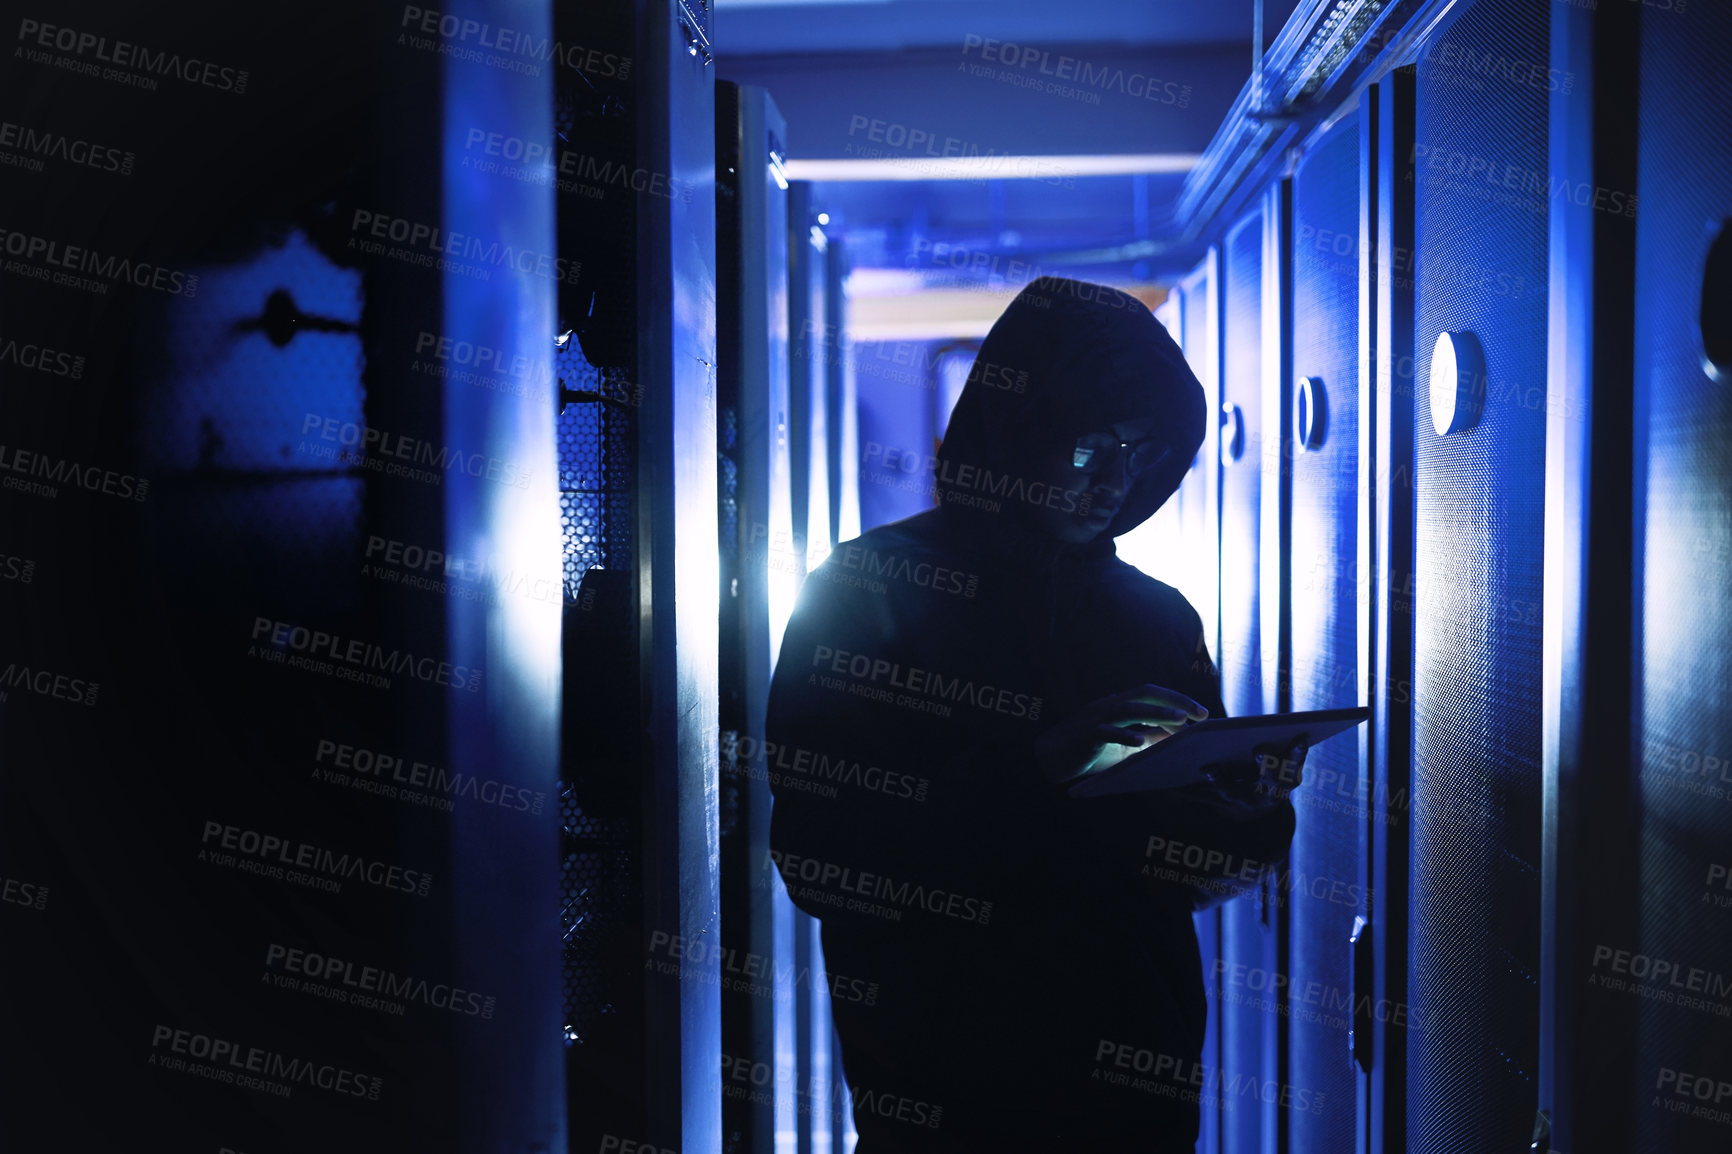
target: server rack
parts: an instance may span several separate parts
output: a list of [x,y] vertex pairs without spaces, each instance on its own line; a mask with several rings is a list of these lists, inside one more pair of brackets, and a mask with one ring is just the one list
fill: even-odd
[[[829,420],[826,458],[829,471],[830,519],[830,548],[859,537],[862,531],[859,503],[859,473],[858,420],[855,369],[847,334],[848,316],[846,280],[849,269],[848,251],[838,238],[832,237],[826,247],[823,338]],[[840,1041],[831,1024],[816,1044],[828,1046],[829,1101],[817,1112],[828,1124],[830,1152],[848,1154],[856,1138],[842,1062]],[[814,1151],[826,1154],[815,1138]]]
[[[1205,628],[1201,642],[1214,662],[1220,653],[1220,535],[1221,429],[1218,421],[1210,421],[1193,467],[1175,497],[1182,505],[1176,534],[1191,563],[1177,584],[1198,612]],[[1155,314],[1178,342],[1192,370],[1205,392],[1205,412],[1220,412],[1220,304],[1219,249],[1212,247],[1201,263],[1175,284]],[[1205,1070],[1222,1070],[1222,975],[1227,969],[1222,951],[1222,911],[1217,907],[1194,916],[1209,1008],[1202,1054]],[[1198,1148],[1211,1152],[1222,1149],[1220,1100],[1202,1104]]]
[[611,166],[660,174],[662,193],[561,185],[560,249],[581,273],[560,294],[561,515],[575,596],[566,613],[561,812],[568,1106],[574,1147],[624,1140],[692,1148],[719,1143],[721,1090],[717,846],[718,774],[715,465],[716,255],[712,70],[707,50],[709,5],[698,2],[557,9],[553,29],[560,43],[619,43],[635,64],[604,85],[574,70],[562,70],[555,128],[565,161],[598,156]]
[[1408,1007],[1407,956],[1409,839],[1411,831],[1414,618],[1413,603],[1415,381],[1413,347],[1413,69],[1394,69],[1367,93],[1363,120],[1362,267],[1361,382],[1358,573],[1367,594],[1359,610],[1363,698],[1373,711],[1360,742],[1368,849],[1360,875],[1367,887],[1371,925],[1361,928],[1355,960],[1355,983],[1369,971],[1368,1004],[1362,1008],[1357,987],[1354,1008],[1355,1062],[1370,1061],[1365,1096],[1363,1150],[1398,1154],[1406,1148],[1406,1071],[1410,1038],[1416,1027]]
[[[1413,1010],[1430,1028],[1408,1048],[1409,1147],[1415,1154],[1502,1149],[1531,1135],[1537,1095],[1540,802],[1540,609],[1543,571],[1545,418],[1521,402],[1521,389],[1546,377],[1546,217],[1525,204],[1502,205],[1451,172],[1453,155],[1482,156],[1535,173],[1546,171],[1546,92],[1535,86],[1489,81],[1471,102],[1462,99],[1464,55],[1547,60],[1547,14],[1529,5],[1495,1],[1476,4],[1435,37],[1457,51],[1427,50],[1416,62],[1416,145],[1427,152],[1415,178],[1415,381],[1425,381],[1432,404],[1416,406],[1415,646],[1410,971]],[[1433,361],[1443,333],[1460,351],[1457,372],[1434,381]],[[1441,405],[1453,418],[1439,433]]]
[[[1726,659],[1728,523],[1724,508],[1732,262],[1731,141],[1724,9],[1433,2],[1302,6],[1277,46],[1262,87],[1286,116],[1267,117],[1243,96],[1186,199],[1204,217],[1259,207],[1270,246],[1254,251],[1243,215],[1222,233],[1221,650],[1227,700],[1264,708],[1358,701],[1374,707],[1352,767],[1316,757],[1306,786],[1354,780],[1350,823],[1302,809],[1291,876],[1350,870],[1363,885],[1361,949],[1346,953],[1337,924],[1318,934],[1296,893],[1277,968],[1290,989],[1352,983],[1354,1049],[1344,1072],[1317,1026],[1294,1015],[1265,1038],[1218,988],[1222,1068],[1277,1059],[1290,1081],[1330,1065],[1358,1102],[1349,1135],[1320,1118],[1222,1111],[1210,1149],[1494,1150],[1716,1150],[1726,1122],[1688,1088],[1727,1083],[1729,982],[1710,960],[1732,953],[1732,926],[1714,882],[1727,878]],[[1327,408],[1321,447],[1300,427],[1292,463],[1292,575],[1249,566],[1281,557],[1282,394],[1319,377]],[[1268,387],[1254,391],[1270,455],[1258,494],[1234,468],[1235,382],[1254,358]],[[1221,957],[1246,964],[1264,958],[1284,924],[1243,901],[1221,911]],[[1326,217],[1357,269],[1357,299],[1329,301],[1314,251]],[[1328,372],[1353,377],[1355,434],[1326,469],[1344,409]],[[1695,997],[1616,971],[1645,963],[1691,974]],[[1307,545],[1333,558],[1328,603],[1306,574]],[[1280,372],[1282,309],[1292,309],[1294,373]],[[1292,288],[1271,286],[1281,252],[1293,257]],[[1278,219],[1289,173],[1294,217],[1289,238]],[[1284,628],[1291,629],[1292,679],[1284,682]]]
[[[1591,101],[1552,101],[1553,119],[1569,134],[1553,140],[1553,258],[1576,270],[1576,294],[1553,305],[1572,323],[1554,324],[1554,376],[1548,429],[1565,473],[1588,476],[1547,521],[1562,567],[1555,649],[1562,673],[1546,705],[1557,717],[1557,809],[1577,827],[1560,829],[1555,889],[1568,900],[1557,908],[1557,1004],[1575,1015],[1544,1039],[1561,1089],[1558,1150],[1590,1149],[1601,1133],[1641,1150],[1707,1151],[1724,1146],[1732,1072],[1731,910],[1725,880],[1732,842],[1732,772],[1726,760],[1732,725],[1732,666],[1727,655],[1731,521],[1728,517],[1728,253],[1732,246],[1732,143],[1726,118],[1731,101],[1726,51],[1732,16],[1724,6],[1555,13],[1556,66],[1585,72]],[[1661,977],[1656,963],[1671,963],[1684,977]]]
[[[1265,214],[1258,210],[1234,224],[1222,243],[1222,352],[1220,430],[1220,527],[1221,621],[1217,662],[1221,668],[1223,700],[1231,716],[1264,713],[1266,690],[1263,662],[1263,552],[1261,541],[1266,482],[1263,464],[1266,437],[1279,435],[1265,426],[1263,357],[1267,353],[1263,319],[1266,269]],[[1277,1077],[1278,1014],[1262,1012],[1253,997],[1231,998],[1223,991],[1219,1004],[1220,1077],[1265,1080]],[[1267,888],[1226,904],[1221,909],[1220,955],[1224,963],[1269,977],[1279,973],[1273,896]],[[1271,1110],[1257,1100],[1220,1095],[1220,1134],[1222,1150],[1274,1153],[1276,1137]]]
[[[791,182],[787,213],[790,455],[792,508],[799,580],[821,563],[838,540],[837,525],[846,510],[858,524],[858,509],[847,510],[838,487],[843,433],[850,420],[831,406],[841,392],[836,372],[845,321],[843,301],[831,299],[842,287],[832,270],[831,241],[820,222],[812,183]],[[794,965],[813,979],[794,991],[794,1048],[791,1080],[801,1100],[793,1129],[797,1154],[815,1154],[840,1144],[851,1124],[824,971],[820,921],[790,905]]]
[[[1298,164],[1293,179],[1292,295],[1293,373],[1284,384],[1291,415],[1291,530],[1291,709],[1338,709],[1360,703],[1358,583],[1361,266],[1359,113],[1345,114],[1310,144]],[[1280,893],[1292,931],[1286,969],[1295,998],[1287,1018],[1290,1042],[1285,1079],[1308,1105],[1291,1110],[1290,1151],[1303,1154],[1351,1150],[1356,1144],[1359,1069],[1349,1051],[1354,1001],[1354,921],[1372,913],[1359,882],[1366,833],[1357,803],[1361,773],[1357,743],[1336,739],[1309,753],[1303,786],[1291,797],[1300,817]]]
[[845,254],[816,225],[811,186],[785,180],[785,121],[762,89],[723,84],[718,101],[719,219],[723,230],[722,365],[719,381],[718,509],[724,544],[721,580],[723,677],[722,748],[728,786],[723,805],[723,957],[753,972],[729,984],[722,1054],[731,1083],[724,1096],[726,1151],[825,1151],[845,1146],[853,1132],[830,1010],[818,920],[795,909],[768,858],[771,788],[779,764],[763,748],[763,728],[770,674],[802,581],[847,531],[858,535],[858,478],[841,467],[853,458],[857,438],[852,375],[843,358]]
[[829,472],[831,547],[859,536],[862,531],[859,505],[857,385],[855,367],[846,334],[848,255],[844,245],[833,237],[826,250],[825,328],[827,379],[827,405],[833,416],[828,460]]
[[718,488],[722,568],[720,573],[721,739],[725,788],[721,816],[722,942],[729,980],[723,1018],[724,1149],[739,1154],[769,1154],[797,1114],[785,1083],[778,1079],[767,1094],[749,1078],[752,1069],[785,1069],[794,1054],[793,1000],[798,973],[791,964],[793,907],[768,861],[772,761],[764,747],[764,720],[770,677],[799,576],[790,487],[787,195],[783,174],[785,122],[766,91],[722,82],[717,87],[718,316]]

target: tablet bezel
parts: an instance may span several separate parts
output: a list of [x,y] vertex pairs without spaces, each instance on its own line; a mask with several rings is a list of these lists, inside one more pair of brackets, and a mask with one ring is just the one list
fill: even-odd
[[[1220,734],[1241,731],[1253,735],[1260,731],[1275,731],[1278,740],[1295,728],[1324,727],[1331,729],[1327,735],[1312,741],[1314,745],[1338,736],[1371,718],[1369,707],[1356,706],[1333,709],[1207,719],[1194,723],[1149,747],[1136,750],[1106,770],[1085,775],[1067,783],[1068,796],[1084,799],[1133,792],[1146,792],[1205,782],[1210,779],[1199,773],[1193,778],[1176,781],[1169,785],[1104,787],[1135,771],[1135,767],[1183,753],[1193,742],[1185,742],[1186,735],[1196,733]],[[1246,743],[1245,754],[1249,756],[1251,746],[1263,743],[1253,740]]]

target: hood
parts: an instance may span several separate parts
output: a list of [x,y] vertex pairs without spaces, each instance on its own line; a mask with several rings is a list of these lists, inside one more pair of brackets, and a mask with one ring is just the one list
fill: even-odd
[[937,452],[939,501],[947,508],[965,508],[966,502],[952,506],[949,490],[961,488],[954,479],[988,469],[995,476],[1027,477],[1042,453],[1081,433],[1107,430],[1113,422],[1149,416],[1160,418],[1149,435],[1168,439],[1174,451],[1154,469],[1136,479],[1116,516],[1095,541],[1103,544],[1145,522],[1177,490],[1205,436],[1205,394],[1172,337],[1140,300],[1107,286],[1055,277],[1041,277],[1025,287],[1000,316],[983,342]]

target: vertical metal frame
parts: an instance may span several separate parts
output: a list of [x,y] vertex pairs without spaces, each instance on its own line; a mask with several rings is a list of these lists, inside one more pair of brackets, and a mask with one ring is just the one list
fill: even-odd
[[1220,653],[1220,575],[1219,552],[1221,474],[1219,413],[1222,393],[1220,377],[1222,363],[1220,318],[1223,306],[1219,269],[1221,260],[1219,245],[1211,245],[1200,264],[1180,282],[1181,302],[1188,307],[1194,300],[1202,304],[1204,319],[1201,332],[1192,332],[1181,308],[1182,346],[1189,359],[1199,351],[1202,355],[1191,365],[1205,393],[1205,411],[1209,414],[1202,448],[1203,520],[1212,530],[1215,546],[1211,554],[1207,604],[1195,606],[1206,627],[1211,654]]
[[[815,223],[808,222],[804,254],[808,263],[808,279],[805,288],[813,339],[803,345],[810,357],[809,399],[809,420],[793,429],[796,435],[806,438],[807,448],[799,459],[808,485],[807,519],[805,525],[808,568],[815,568],[833,545],[835,529],[831,455],[834,441],[828,330],[829,306],[828,253],[830,240]],[[808,201],[808,212],[815,216],[817,208]]]
[[1212,654],[1219,665],[1223,645],[1221,560],[1222,496],[1224,485],[1219,416],[1224,396],[1224,319],[1226,311],[1224,260],[1221,244],[1210,245],[1202,265],[1206,271],[1205,292],[1205,311],[1208,329],[1205,352],[1209,378],[1203,383],[1211,404],[1205,432],[1205,451],[1209,453],[1209,474],[1208,518],[1212,529],[1215,602],[1213,612],[1203,618]]
[[[1357,483],[1355,553],[1356,705],[1370,706],[1375,695],[1373,665],[1378,646],[1371,592],[1377,516],[1382,503],[1375,482],[1377,464],[1378,368],[1379,334],[1376,327],[1381,280],[1378,258],[1379,132],[1381,112],[1377,87],[1362,95],[1358,135],[1358,355]],[[1359,787],[1368,804],[1361,836],[1365,851],[1359,855],[1359,880],[1375,903],[1374,874],[1375,804],[1369,787],[1374,778],[1375,735],[1368,724],[1356,732]],[[1361,1070],[1356,1082],[1356,1152],[1367,1154],[1374,1148],[1372,1126],[1373,1070]],[[1369,1026],[1360,1018],[1356,997],[1353,1009],[1354,1045],[1359,1045],[1358,1031]],[[1375,949],[1377,928],[1368,931]]]
[[[1340,650],[1316,630],[1317,617],[1336,619],[1341,579],[1361,580],[1358,565],[1365,551],[1366,519],[1363,466],[1366,437],[1363,422],[1368,382],[1366,343],[1370,296],[1366,272],[1367,182],[1367,116],[1361,99],[1352,101],[1319,124],[1292,155],[1291,238],[1287,246],[1291,280],[1288,295],[1289,371],[1279,385],[1284,398],[1282,443],[1283,503],[1291,511],[1282,551],[1290,560],[1302,544],[1315,548],[1318,512],[1314,498],[1327,491],[1334,499],[1323,521],[1331,532],[1339,527],[1344,484],[1319,463],[1348,451],[1355,469],[1352,485],[1353,569],[1336,571],[1327,596],[1319,599],[1312,580],[1300,587],[1291,560],[1283,588],[1283,711],[1341,705],[1336,695],[1346,688],[1337,682],[1342,661],[1353,662],[1355,704],[1364,705],[1364,648],[1366,599],[1355,588],[1352,642]],[[1304,255],[1299,237],[1326,237],[1307,215],[1318,210],[1315,194],[1300,196],[1323,178],[1313,172],[1320,153],[1351,140],[1353,146],[1352,208],[1356,258],[1353,268],[1355,341],[1352,369],[1346,368],[1313,342],[1315,319],[1340,313],[1319,307],[1312,263]],[[1309,832],[1330,825],[1355,837],[1351,866],[1344,866],[1362,881],[1366,852],[1364,829],[1344,813],[1329,814],[1305,804],[1302,794],[1298,800],[1299,822],[1288,864],[1293,879],[1311,879],[1331,849]],[[1282,958],[1290,989],[1315,989],[1329,968],[1306,949],[1318,911],[1298,901],[1284,904]],[[1317,1088],[1316,1073],[1307,1063],[1317,1039],[1284,1014],[1287,1034],[1283,1049],[1283,1079],[1288,1086]],[[1325,414],[1326,434],[1308,449],[1297,427],[1301,381],[1318,383],[1316,410]],[[1356,1147],[1363,1139],[1364,1075],[1356,1071],[1347,1095],[1326,1094],[1334,1112],[1352,1113]],[[1283,1149],[1317,1149],[1323,1138],[1301,1111],[1286,1111]],[[1332,414],[1344,412],[1347,372],[1354,374],[1355,438],[1348,446],[1341,443],[1342,433]],[[1364,729],[1358,728],[1353,772],[1357,786],[1364,773]],[[1337,926],[1339,947],[1352,940],[1353,924]],[[1319,694],[1318,657],[1326,652],[1324,690]],[[1349,979],[1333,989],[1353,989]]]
[[[566,1142],[564,1054],[560,1036],[558,834],[540,821],[527,830],[499,809],[458,806],[451,814],[453,953],[480,988],[512,990],[514,1006],[490,1024],[493,1028],[453,1056],[463,1089],[459,1145],[471,1149],[523,1149]],[[443,718],[452,770],[486,778],[509,766],[510,781],[558,797],[561,684],[561,611],[558,603],[504,596],[483,601],[447,598],[446,621],[450,660],[488,670],[482,694],[447,694]],[[523,396],[446,381],[441,389],[445,427],[484,439],[490,454],[518,462],[537,483],[524,492],[449,471],[442,486],[445,548],[450,556],[498,555],[520,573],[556,575],[562,571],[555,413],[538,390]],[[532,252],[552,252],[556,246],[555,208],[551,189],[479,178],[457,136],[456,124],[489,123],[532,140],[552,137],[553,82],[550,73],[529,76],[447,60],[442,72],[445,143],[440,184],[443,224],[454,233],[501,231]],[[483,347],[550,350],[556,309],[554,282],[536,277],[500,277],[486,283],[447,272],[441,288],[444,334]],[[544,36],[553,33],[551,4],[468,0],[461,13],[484,21],[509,19]]]
[[[796,565],[802,580],[812,560],[828,550],[831,537],[829,483],[830,443],[826,327],[827,241],[813,231],[812,184],[792,181],[787,195],[788,325],[790,351],[788,435]],[[792,991],[792,1064],[778,1062],[778,1076],[786,1068],[791,1084],[790,1102],[782,1103],[782,1088],[777,1087],[778,1142],[783,1144],[792,1130],[795,1154],[813,1154],[816,1135],[829,1135],[829,1123],[813,1109],[816,1095],[827,1095],[834,1034],[822,981],[807,980]],[[820,976],[823,968],[819,920],[791,908],[792,952],[788,958],[797,973]]]
[[[1291,457],[1293,449],[1290,391],[1285,384],[1292,376],[1292,180],[1283,176],[1265,192],[1263,200],[1263,270],[1260,321],[1262,326],[1260,467],[1261,471],[1259,638],[1264,713],[1281,713],[1291,709]],[[1266,1016],[1263,1076],[1278,1083],[1289,1064],[1289,1017],[1283,1011]],[[1289,1146],[1288,1112],[1277,1102],[1264,1104],[1263,1154],[1282,1154]],[[1284,975],[1291,946],[1290,909],[1285,901],[1276,903],[1271,915],[1273,968]],[[1284,990],[1279,999],[1284,1010],[1286,997]]]
[[[1542,702],[1543,839],[1539,1107],[1550,1114],[1551,1142],[1562,1151],[1633,1148],[1637,1000],[1607,1000],[1587,983],[1595,943],[1636,941],[1639,892],[1639,687],[1633,676],[1641,583],[1636,516],[1634,357],[1635,228],[1621,217],[1554,195],[1549,216],[1549,296]],[[1576,94],[1553,92],[1550,103],[1549,182],[1589,180],[1595,188],[1632,189],[1636,178],[1636,80],[1639,63],[1640,6],[1602,5],[1597,10],[1557,4],[1551,12],[1551,66],[1576,76]]]
[[[1361,732],[1361,753],[1367,802],[1367,854],[1363,879],[1372,895],[1373,1006],[1398,1007],[1407,1005],[1407,927],[1413,702],[1414,621],[1411,608],[1402,608],[1414,570],[1415,527],[1415,448],[1414,265],[1415,185],[1409,178],[1414,153],[1416,78],[1413,67],[1392,70],[1369,92],[1362,124],[1361,344],[1360,505],[1359,572],[1367,590],[1360,607],[1361,701],[1372,709],[1372,720]],[[1400,1154],[1406,1147],[1406,1056],[1412,1029],[1389,1013],[1357,1027],[1372,1030],[1371,1065],[1364,1088],[1362,1149],[1373,1154]]]
[[[787,436],[789,348],[787,329],[787,199],[770,154],[786,134],[784,120],[766,91],[744,85],[738,89],[737,150],[738,284],[726,290],[737,293],[737,481],[736,492],[739,586],[731,604],[739,622],[738,670],[742,687],[740,740],[750,754],[739,768],[739,833],[743,851],[724,860],[723,868],[742,871],[742,877],[725,879],[731,893],[745,894],[745,926],[723,925],[724,942],[742,943],[748,956],[770,960],[765,982],[773,996],[739,995],[746,1002],[744,1034],[727,1038],[728,1054],[775,1068],[779,1049],[792,1053],[792,939],[778,932],[778,912],[786,919],[792,907],[768,858],[772,796],[762,769],[765,713],[780,629],[772,610],[772,588],[792,562]],[[776,1104],[753,1099],[738,1102],[736,1112],[747,1119],[738,1154],[771,1154],[775,1150]],[[788,1098],[790,1088],[778,1083],[775,1093]]]
[[831,237],[826,253],[825,323],[824,341],[830,440],[828,448],[831,547],[858,536],[861,530],[858,506],[858,472],[852,465],[857,459],[857,420],[853,361],[848,354],[846,278],[849,270],[846,250],[838,237]]
[[[1227,532],[1228,494],[1251,477],[1257,478],[1259,522],[1262,513],[1262,360],[1271,350],[1261,349],[1266,269],[1265,218],[1260,209],[1229,228],[1223,240],[1217,279],[1217,344],[1222,356],[1217,377],[1221,399],[1250,412],[1244,423],[1258,427],[1255,438],[1246,430],[1242,455],[1230,467],[1242,478],[1230,485],[1225,465],[1218,474],[1220,485],[1218,502],[1221,608],[1216,625],[1220,646],[1213,656],[1223,672],[1223,694],[1229,710],[1239,713],[1263,712],[1261,689],[1253,698],[1241,693],[1240,677],[1254,667],[1261,680],[1262,660],[1254,645],[1229,644],[1227,625],[1250,626],[1225,604],[1229,571],[1226,560],[1230,551],[1233,565],[1254,564],[1261,570],[1262,530],[1258,524],[1255,541],[1241,539],[1242,531]],[[1275,1076],[1278,1015],[1239,1006],[1219,1005],[1222,1078],[1255,1078],[1264,1083]],[[1222,956],[1233,962],[1275,973],[1277,938],[1270,928],[1272,904],[1266,881],[1258,894],[1222,906],[1218,912],[1222,934]],[[1239,361],[1250,334],[1232,327],[1228,304],[1240,290],[1231,253],[1253,229],[1257,237],[1259,293],[1257,311],[1258,368],[1254,395],[1233,392],[1224,374]],[[1240,1099],[1221,1103],[1220,1118],[1223,1149],[1231,1154],[1261,1154],[1274,1151],[1273,1109]],[[1257,1039],[1255,1056],[1244,1053],[1240,1045],[1254,1020]],[[1234,588],[1236,602],[1244,589]]]
[[1181,283],[1170,287],[1161,304],[1151,309],[1152,313],[1182,350],[1184,346],[1184,327],[1182,309],[1184,290]]
[[[1204,391],[1206,419],[1200,469],[1203,480],[1203,518],[1209,550],[1208,604],[1195,606],[1203,623],[1209,652],[1218,664],[1221,653],[1221,619],[1220,558],[1221,528],[1220,505],[1221,480],[1220,429],[1223,294],[1220,246],[1212,244],[1198,266],[1179,283],[1180,343]],[[1204,973],[1211,1027],[1202,1060],[1207,1069],[1221,1071],[1224,1052],[1221,1034],[1221,992],[1217,974]],[[1204,1102],[1198,1144],[1204,1151],[1222,1151],[1222,1100],[1218,1094],[1212,1104]],[[1220,958],[1223,939],[1221,910],[1218,906],[1197,917],[1199,932],[1216,958]],[[1186,319],[1186,307],[1194,303],[1202,305],[1203,323],[1196,332]]]
[[[810,182],[792,181],[787,195],[788,323],[791,358],[789,381],[788,435],[790,448],[792,507],[800,573],[806,572],[806,558],[829,543],[810,540],[815,514],[815,495],[823,490],[814,484],[814,464],[823,457],[824,445],[814,442],[813,425],[823,420],[827,378],[821,360],[823,348],[822,327],[826,322],[824,308],[813,309],[814,284],[822,285],[824,254],[816,251],[808,231],[813,211]],[[822,517],[828,519],[827,502]]]
[[[810,975],[806,981],[797,984],[793,992],[795,1047],[793,1068],[789,1069],[796,1121],[793,1131],[793,1154],[814,1154],[815,1136],[820,1129],[828,1137],[828,1119],[820,1116],[815,1107],[821,1095],[828,1096],[828,1086],[824,1084],[832,1047],[827,1003],[821,1003],[822,979],[821,922],[805,913],[795,913],[795,941],[791,960],[796,972]],[[789,1136],[784,1128],[778,1135],[778,1148],[784,1150]],[[776,1081],[781,1082],[783,1067],[778,1064]]]
[[[1219,958],[1221,941],[1219,907],[1196,913],[1193,919],[1205,968],[1203,977],[1208,1014],[1202,1061],[1206,1069],[1220,1069],[1219,1020],[1219,985],[1209,961]],[[1162,303],[1152,311],[1191,362],[1190,340],[1203,341],[1203,332],[1192,333],[1186,317],[1187,297],[1207,290],[1198,281],[1199,271],[1194,271],[1169,289]],[[1221,1148],[1219,1102],[1212,1109],[1207,1101],[1200,1104],[1199,1146],[1212,1154]],[[1214,412],[1214,405],[1207,402],[1210,386],[1202,381],[1206,397],[1205,412]],[[1214,620],[1202,607],[1197,607],[1205,622]],[[1218,564],[1218,544],[1216,555],[1210,559],[1212,571]],[[1207,452],[1207,431],[1204,446],[1200,452]]]
[[[676,928],[686,942],[719,937],[718,598],[715,379],[716,350],[714,73],[705,57],[691,52],[680,0],[651,0],[642,7],[639,54],[643,76],[638,148],[640,165],[696,190],[691,198],[644,197],[638,218],[639,364],[645,388],[639,427],[637,602],[646,826],[644,880],[647,925]],[[647,971],[646,1065],[649,1137],[658,1144],[690,1150],[719,1148],[721,1087],[719,950],[672,976]]]
[[[769,613],[769,577],[779,559],[774,553],[793,533],[785,502],[774,499],[778,483],[787,484],[787,440],[780,427],[787,409],[788,344],[786,302],[786,194],[776,183],[769,158],[770,140],[785,136],[785,123],[770,97],[760,88],[745,86],[739,88],[741,169],[739,187],[741,271],[738,438],[740,450],[738,501],[741,542],[741,602],[750,620],[744,647],[747,681],[747,717],[754,736],[760,739],[775,648]],[[767,824],[768,789],[764,789]]]
[[[1218,665],[1223,643],[1221,620],[1221,519],[1222,465],[1220,447],[1221,430],[1218,416],[1222,402],[1224,292],[1223,259],[1219,243],[1209,247],[1202,266],[1204,279],[1200,287],[1203,294],[1206,325],[1204,352],[1207,374],[1203,383],[1209,399],[1204,445],[1208,483],[1206,511],[1213,572],[1213,605],[1204,621],[1211,653]],[[1224,1051],[1222,1042],[1219,983],[1214,989],[1216,1013],[1215,1052],[1204,1057],[1216,1071],[1222,1070]],[[1222,1104],[1217,1097],[1213,1112],[1213,1149],[1220,1151],[1223,1130],[1220,1115]],[[1218,957],[1224,940],[1221,909],[1211,912]]]
[[[855,538],[861,533],[857,463],[859,459],[856,390],[851,344],[847,337],[847,301],[845,283],[848,271],[847,252],[838,238],[832,236],[826,250],[825,319],[824,341],[827,389],[831,515],[830,519],[831,547]],[[827,1047],[828,1109],[824,1111],[832,1154],[841,1154],[854,1131],[849,1097],[839,1089],[844,1080],[841,1045],[828,1004],[827,986],[825,982],[825,1037],[819,1041]],[[814,1117],[821,1115],[815,1105]]]
[[1291,462],[1294,449],[1291,426],[1292,326],[1292,188],[1290,178],[1283,177],[1266,190],[1263,203],[1262,364],[1260,468],[1262,472],[1260,589],[1260,641],[1264,711],[1273,714],[1291,709],[1290,553],[1291,539]]

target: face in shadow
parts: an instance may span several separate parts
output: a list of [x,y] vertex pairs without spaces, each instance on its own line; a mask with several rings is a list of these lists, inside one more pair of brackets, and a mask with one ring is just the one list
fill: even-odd
[[1155,466],[1170,449],[1159,435],[1160,418],[1153,416],[1135,416],[1077,434],[1058,437],[1042,452],[1033,479],[1065,494],[1064,499],[1031,506],[1030,522],[1041,532],[1067,544],[1085,544],[1099,537],[1119,513],[1137,476]]

